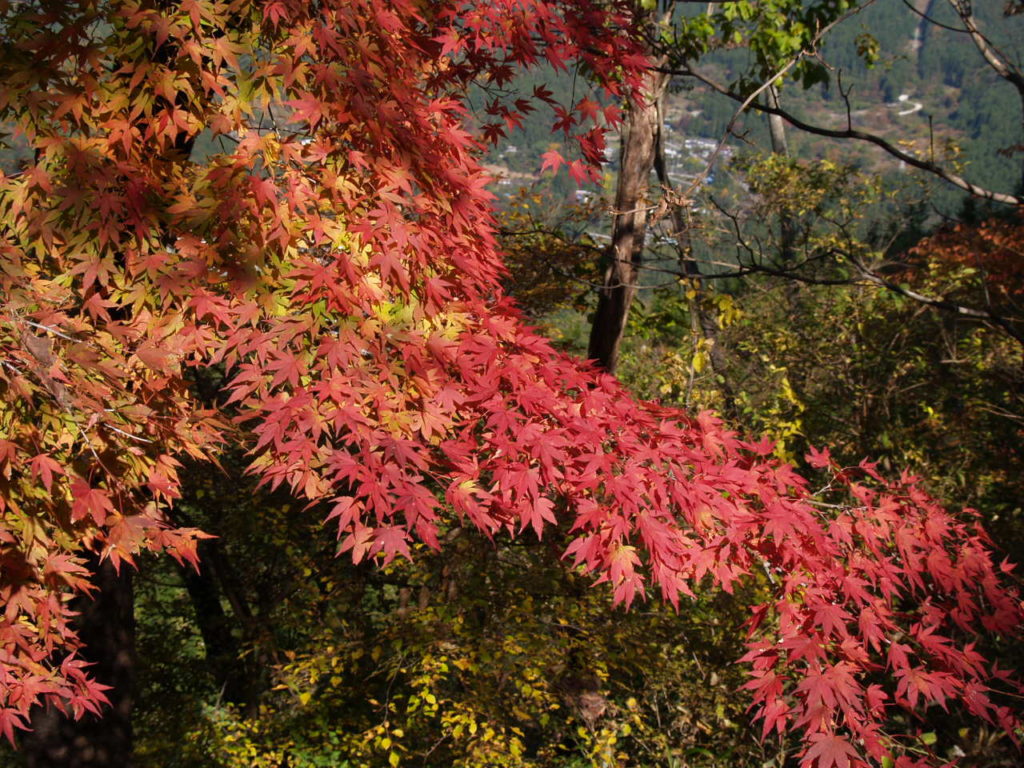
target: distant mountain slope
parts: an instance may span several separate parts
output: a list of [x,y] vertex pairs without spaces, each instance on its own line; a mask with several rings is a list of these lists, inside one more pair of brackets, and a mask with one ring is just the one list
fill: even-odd
[[[783,89],[783,105],[810,123],[845,129],[849,111],[854,127],[879,134],[960,171],[973,183],[1003,193],[1020,192],[1024,166],[1024,125],[1019,94],[987,65],[968,35],[945,28],[960,24],[948,0],[878,0],[832,29],[822,53],[830,69],[830,83],[804,91],[798,83],[786,83]],[[665,114],[681,174],[688,161],[695,171],[700,155],[685,151],[684,139],[720,139],[736,109],[735,102],[715,94],[691,80],[678,79]],[[540,155],[559,139],[551,134],[552,114],[543,108],[532,114],[490,153],[490,163],[507,178],[503,191],[539,179]],[[864,143],[823,139],[790,131],[791,150],[804,157],[828,157],[882,173],[901,173],[901,165],[877,148]],[[1003,16],[1004,0],[976,0],[974,8],[981,30],[1013,61],[1024,64],[1024,13]],[[573,103],[590,94],[585,74],[542,71],[527,73],[517,87],[524,95],[543,82],[561,103]],[[698,67],[725,83],[749,66],[750,56],[745,50],[735,49],[704,57]],[[738,151],[769,147],[765,119],[761,115],[749,114],[740,121],[738,133],[744,138],[731,140]],[[951,214],[961,207],[964,194],[940,182],[934,182],[933,203]],[[549,182],[561,194],[570,194],[575,185],[563,175]],[[488,121],[482,92],[477,113],[481,123]],[[609,147],[610,171],[615,171],[615,137]]]
[[[963,166],[967,177],[982,186],[1004,193],[1018,190],[1022,180],[1024,132],[1020,98],[1015,88],[995,74],[980,54],[968,34],[947,29],[960,24],[948,0],[879,0],[839,25],[829,35],[822,54],[830,69],[830,83],[805,92],[795,83],[787,83],[783,90],[784,105],[809,122],[834,128],[846,128],[848,111],[855,127],[880,134],[893,141],[905,142],[926,156],[945,159],[952,141],[961,152],[947,161]],[[694,135],[719,137],[733,114],[736,104],[697,88],[681,96],[674,113],[682,116],[675,127]],[[1024,62],[1024,14],[1003,16],[1003,1],[985,0],[973,4],[980,28],[993,44],[1018,64]],[[882,171],[899,166],[876,149],[850,142],[842,144],[814,138],[796,138],[795,147],[802,155],[834,155]],[[728,78],[747,64],[744,51],[731,51],[710,57],[700,65]],[[750,115],[743,124],[747,139],[766,144],[762,117]],[[960,195],[947,189],[944,194],[950,204]]]

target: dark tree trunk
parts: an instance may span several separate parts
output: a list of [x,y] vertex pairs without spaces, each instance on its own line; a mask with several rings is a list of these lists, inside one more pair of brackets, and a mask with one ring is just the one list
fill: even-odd
[[621,164],[617,184],[611,243],[609,247],[609,265],[606,269],[590,334],[588,356],[610,373],[614,373],[618,363],[619,351],[630,307],[636,294],[648,215],[650,176],[655,160],[655,150],[660,121],[659,101],[668,79],[660,73],[650,73],[647,79],[643,105],[632,105],[625,118],[622,131]]
[[90,669],[96,680],[110,687],[106,692],[110,705],[104,708],[100,717],[88,713],[78,721],[54,708],[37,710],[32,719],[32,730],[22,742],[27,768],[130,768],[132,749],[131,712],[134,704],[135,664],[134,644],[135,630],[131,568],[125,564],[118,574],[108,559],[101,564],[96,556],[91,556],[89,564],[97,590],[94,599],[78,598],[76,628],[84,646],[81,656],[94,665]]
[[[189,565],[181,566],[181,573],[192,604],[204,644],[208,668],[220,691],[220,697],[223,701],[238,705],[250,714],[254,709],[260,688],[261,676],[243,658],[239,644],[233,630],[239,622],[248,623],[252,618],[246,606],[234,608],[241,614],[234,620],[223,608],[221,583],[223,574],[218,573],[225,565],[226,559],[215,540],[201,540],[198,545],[201,567],[198,572]],[[228,600],[234,605],[237,601]]]

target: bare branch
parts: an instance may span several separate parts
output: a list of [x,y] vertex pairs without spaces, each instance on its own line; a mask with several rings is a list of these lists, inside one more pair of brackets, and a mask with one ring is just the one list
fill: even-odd
[[962,34],[969,34],[968,30],[948,25],[941,22],[928,15],[927,13],[921,11],[909,0],[902,0],[903,4],[911,11],[922,19],[934,26],[949,31]]
[[1024,95],[1024,76],[1019,69],[1012,65],[1009,58],[982,33],[978,27],[969,3],[959,0],[949,0],[950,4],[961,20],[975,45],[991,68],[1001,77],[1011,83]]
[[864,279],[889,291],[913,300],[922,304],[963,317],[976,319],[997,327],[1020,343],[1024,345],[1024,335],[1014,327],[1012,321],[992,311],[970,307],[945,299],[941,299],[927,296],[905,286],[897,284],[875,273],[859,264],[855,260],[851,260],[857,267]]
[[830,138],[858,140],[874,144],[892,156],[915,168],[932,174],[976,197],[1000,203],[1017,206],[1024,205],[1024,197],[1011,194],[997,192],[980,187],[936,164],[907,153],[892,143],[878,135],[851,128],[841,130],[828,128],[808,123],[784,109],[756,102],[748,102],[743,96],[732,91],[699,72],[690,70],[674,70],[671,74],[693,77],[719,93],[763,113],[779,115],[793,126],[803,131]]

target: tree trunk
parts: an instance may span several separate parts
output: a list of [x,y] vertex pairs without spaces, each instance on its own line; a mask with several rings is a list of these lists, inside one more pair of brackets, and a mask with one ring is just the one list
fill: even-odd
[[[783,269],[788,269],[792,267],[795,260],[796,226],[788,211],[784,210],[780,212],[780,250]],[[769,114],[768,119],[772,153],[779,156],[789,158],[789,152],[784,120],[779,114]],[[767,95],[769,106],[775,109],[780,109],[778,89],[773,85],[767,89]],[[794,298],[792,289],[788,293],[790,299]],[[795,281],[791,281],[791,286],[795,286]]]
[[588,356],[609,373],[615,372],[630,307],[636,295],[647,223],[649,178],[654,165],[657,136],[660,126],[660,112],[658,104],[669,78],[653,71],[648,75],[644,94],[645,104],[630,106],[622,127],[621,160],[616,193],[611,244],[608,251],[610,263],[606,270],[589,339]]
[[[198,545],[201,567],[198,571],[187,564],[181,566],[180,571],[189,596],[204,645],[207,667],[219,690],[221,701],[238,705],[248,714],[253,714],[261,687],[261,676],[250,661],[244,658],[233,630],[239,623],[246,629],[252,618],[246,605],[240,616],[232,617],[225,611],[221,601],[223,576],[220,572],[225,566],[226,560],[216,540],[201,540]],[[233,606],[239,601],[228,599]]]
[[32,730],[22,742],[27,768],[130,768],[132,749],[131,712],[134,704],[135,666],[134,640],[135,629],[131,567],[124,565],[118,574],[109,560],[100,563],[94,554],[89,561],[93,584],[98,588],[94,599],[83,597],[76,599],[77,618],[76,628],[83,643],[82,657],[94,665],[89,669],[97,681],[111,687],[105,692],[111,704],[104,708],[100,717],[88,713],[77,721],[55,708],[38,709],[32,717]]
[[[675,241],[680,270],[692,284],[695,294],[687,303],[691,326],[691,335],[695,345],[700,338],[706,343],[710,368],[713,374],[724,374],[726,360],[722,347],[717,344],[719,328],[716,314],[704,305],[705,280],[698,261],[693,257],[692,230],[689,212],[689,200],[679,199],[667,170],[664,147],[662,99],[659,103],[659,126],[657,134],[654,166],[658,180],[668,197],[669,213],[673,226],[672,236]],[[724,375],[718,382],[718,388],[723,398],[723,412],[728,416],[733,416],[735,411],[735,397]],[[686,405],[689,405],[692,376],[691,371],[691,385],[687,391]]]

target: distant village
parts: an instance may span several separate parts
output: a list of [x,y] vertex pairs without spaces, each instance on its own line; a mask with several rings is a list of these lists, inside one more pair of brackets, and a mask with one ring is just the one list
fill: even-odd
[[[697,188],[715,183],[716,168],[727,165],[733,155],[734,149],[725,145],[719,146],[719,141],[711,138],[693,137],[681,138],[671,125],[666,123],[663,128],[666,138],[664,150],[668,175],[674,186],[685,188],[690,187]],[[539,169],[527,170],[522,162],[516,162],[525,150],[514,142],[504,145],[491,162],[485,166],[495,179],[495,192],[502,196],[510,196],[517,189],[534,184],[542,178]],[[617,171],[620,148],[620,139],[618,133],[608,136],[608,142],[605,152],[605,170],[610,173]],[[593,188],[578,188],[572,193],[576,201],[582,203],[592,201],[601,191]]]

